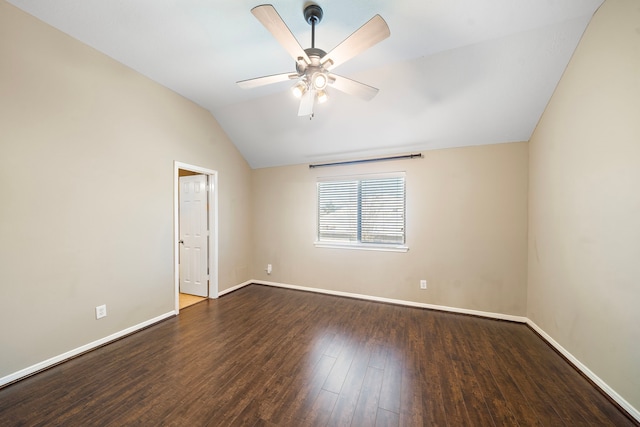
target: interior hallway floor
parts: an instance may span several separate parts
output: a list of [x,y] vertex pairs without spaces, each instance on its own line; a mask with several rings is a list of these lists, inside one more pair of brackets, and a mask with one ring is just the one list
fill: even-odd
[[183,293],[179,293],[179,309],[182,310],[182,309],[207,299],[206,297],[202,297]]

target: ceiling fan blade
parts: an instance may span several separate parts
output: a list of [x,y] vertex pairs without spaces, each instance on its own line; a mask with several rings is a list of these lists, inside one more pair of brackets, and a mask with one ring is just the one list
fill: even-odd
[[280,43],[293,59],[297,62],[300,57],[308,64],[311,62],[307,54],[296,39],[280,16],[272,5],[267,4],[254,7],[251,12],[276,39]]
[[376,88],[359,82],[339,75],[331,74],[329,77],[329,81],[331,86],[345,93],[356,96],[364,100],[369,101],[380,91]]
[[236,82],[240,87],[244,89],[249,89],[271,84],[298,78],[299,76],[294,73],[281,73],[283,74],[278,74],[254,78]]
[[358,29],[326,55],[322,59],[322,65],[327,69],[335,68],[362,52],[390,36],[390,31],[388,25],[380,15],[375,15],[374,17]]
[[299,107],[298,116],[309,116],[313,114],[313,109],[316,96],[316,90],[310,89],[305,92],[302,96]]

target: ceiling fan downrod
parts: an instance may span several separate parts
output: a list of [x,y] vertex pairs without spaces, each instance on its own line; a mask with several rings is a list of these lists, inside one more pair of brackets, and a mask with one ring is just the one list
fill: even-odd
[[311,4],[306,6],[304,10],[304,15],[306,22],[310,24],[312,28],[311,41],[311,49],[315,48],[315,25],[321,21],[323,16],[323,11],[321,7],[315,4]]

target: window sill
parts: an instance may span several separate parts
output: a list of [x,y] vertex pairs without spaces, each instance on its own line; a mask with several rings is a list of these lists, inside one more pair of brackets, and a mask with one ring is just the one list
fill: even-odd
[[347,243],[329,242],[319,242],[314,242],[315,247],[322,248],[340,249],[359,250],[374,251],[397,252],[407,252],[409,249],[409,247],[404,245],[395,245],[373,244],[361,244],[355,243],[351,244]]

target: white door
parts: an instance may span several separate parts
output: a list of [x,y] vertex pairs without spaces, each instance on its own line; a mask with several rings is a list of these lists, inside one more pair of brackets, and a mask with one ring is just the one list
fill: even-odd
[[180,292],[201,296],[208,296],[208,216],[207,175],[194,175],[190,176],[179,177],[179,216],[180,260],[179,268]]

